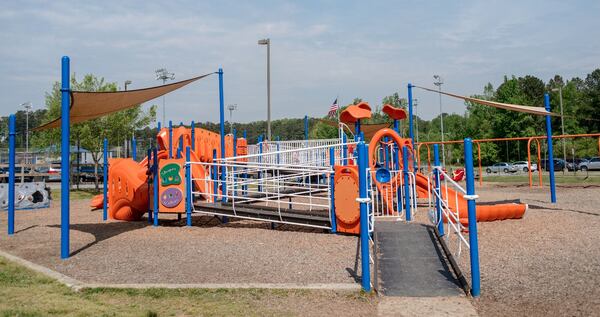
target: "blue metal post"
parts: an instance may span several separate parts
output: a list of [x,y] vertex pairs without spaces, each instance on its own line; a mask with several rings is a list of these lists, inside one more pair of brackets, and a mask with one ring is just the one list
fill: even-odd
[[173,133],[172,122],[173,121],[169,120],[168,133],[168,142],[169,140],[168,149],[169,159],[172,159],[173,157]]
[[[443,236],[444,234],[444,229],[442,215],[442,211],[441,190],[441,180],[440,173],[438,169],[434,169],[435,184],[436,200],[436,217],[439,222],[437,227],[440,235]],[[434,149],[434,167],[439,167],[441,166],[439,154],[439,145],[435,143],[433,147]]]
[[9,115],[9,174],[8,201],[8,216],[7,223],[8,235],[14,235],[15,201],[15,150],[16,152],[15,141],[16,132],[15,130],[16,122],[16,118],[14,114]]
[[186,226],[192,226],[192,219],[191,215],[192,203],[192,185],[191,174],[190,151],[190,147],[186,147]]
[[335,150],[332,146],[329,151],[331,171],[330,178],[330,191],[331,207],[330,205],[331,213],[331,230],[332,234],[337,232],[337,228],[335,208],[335,202],[334,198],[335,188],[334,180],[335,174],[334,175],[335,167]]
[[[546,126],[548,149],[548,161],[547,165],[549,169],[550,188],[551,196],[551,203],[555,203],[557,202],[555,186],[554,163],[553,154],[552,134],[551,121],[551,116],[546,114]],[[549,112],[551,111],[550,102],[550,98],[548,92],[544,96],[545,109]]]
[[[221,159],[225,159],[225,134],[224,111],[224,106],[223,75],[223,71],[220,67],[218,71],[219,79],[219,94],[220,116],[220,127],[221,149]],[[222,166],[221,171],[221,175],[222,187],[221,189],[223,194],[222,201],[225,202],[227,201],[226,194],[227,193],[226,186],[226,168]]]
[[410,188],[409,175],[408,158],[409,152],[407,146],[402,147],[403,152],[402,159],[403,157],[404,191],[404,195],[405,213],[407,222],[412,220],[411,211],[411,203],[410,192],[411,192]]
[[355,141],[359,141],[360,137],[361,128],[360,127],[360,120],[357,120],[355,123]]
[[158,161],[157,148],[154,148],[153,153],[153,165],[152,169],[153,175],[153,197],[154,205],[153,226],[158,226],[159,199],[159,180]]
[[471,286],[472,286],[471,293],[472,297],[478,297],[480,294],[480,273],[478,247],[477,221],[476,218],[476,202],[474,174],[473,161],[472,140],[469,138],[464,138],[464,152],[466,176],[466,187],[467,195],[464,197],[467,199],[468,215],[469,225],[468,223],[469,233],[470,256],[471,274],[472,279]]
[[61,259],[67,259],[70,255],[70,167],[70,60],[68,56],[62,56],[62,63],[61,90]]
[[177,159],[182,158],[183,154],[183,135],[181,135],[178,141],[177,152],[177,156],[175,157],[179,158]]
[[103,199],[104,197],[103,204],[103,220],[105,221],[107,220],[108,202],[108,142],[107,138],[104,138],[103,143]]
[[309,138],[309,125],[308,116],[305,115],[304,120],[304,134],[305,140],[308,140]]
[[368,165],[367,160],[368,155],[365,144],[362,140],[358,145],[358,161],[359,183],[360,211],[360,238],[361,260],[361,267],[362,273],[361,282],[363,290],[367,292],[371,292],[370,273],[369,239],[369,225],[367,199],[368,201],[367,190],[367,179],[366,170]]
[[[148,185],[148,199],[150,199],[150,194],[152,177],[151,161],[152,159],[152,149],[148,147],[147,154],[147,168],[150,173],[148,176],[148,181],[147,179]],[[148,215],[148,222],[152,224],[152,208],[150,208],[150,204],[149,202]]]
[[193,121],[191,121],[191,139],[190,141],[191,145],[191,149],[192,151],[196,151],[195,144],[195,122]]
[[133,136],[132,139],[132,157],[135,162],[137,159],[137,142],[135,136]]
[[[161,122],[159,121],[157,121],[157,136],[160,133],[161,129]],[[154,144],[157,148],[158,146],[157,137],[155,137],[154,140]]]

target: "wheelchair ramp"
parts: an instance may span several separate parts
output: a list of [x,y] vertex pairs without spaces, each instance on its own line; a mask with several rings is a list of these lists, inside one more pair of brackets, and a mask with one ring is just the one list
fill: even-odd
[[436,239],[434,230],[431,226],[415,223],[409,223],[402,221],[378,221],[375,225],[375,240],[377,251],[378,288],[383,295],[390,296],[417,297],[438,297],[459,296],[464,294],[450,267],[446,263],[444,254]]

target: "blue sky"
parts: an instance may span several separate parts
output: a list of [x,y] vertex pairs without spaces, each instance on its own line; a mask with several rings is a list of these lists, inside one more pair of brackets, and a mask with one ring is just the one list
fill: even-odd
[[[398,92],[405,98],[407,82],[432,87],[434,73],[445,79],[444,90],[468,95],[481,92],[485,83],[490,82],[496,87],[506,75],[535,75],[546,81],[556,73],[568,78],[585,75],[600,66],[600,2],[591,1],[210,1],[4,1],[0,13],[0,41],[0,69],[2,76],[0,112],[4,115],[16,111],[21,103],[31,100],[36,108],[44,107],[44,95],[60,77],[60,56],[71,56],[71,68],[78,78],[89,72],[122,85],[127,78],[132,81],[131,89],[156,85],[154,70],[165,66],[180,80],[225,68],[225,103],[239,105],[233,120],[245,122],[266,118],[266,48],[257,44],[258,39],[269,37],[272,42],[272,117],[324,116],[336,95],[344,105],[357,96],[377,106],[386,95]],[[167,96],[167,117],[177,121],[218,121],[217,77],[210,77]],[[416,90],[414,97],[419,99],[419,114],[428,120],[439,113],[438,96]],[[444,111],[464,113],[463,102],[444,97]],[[160,99],[150,103],[161,104]]]

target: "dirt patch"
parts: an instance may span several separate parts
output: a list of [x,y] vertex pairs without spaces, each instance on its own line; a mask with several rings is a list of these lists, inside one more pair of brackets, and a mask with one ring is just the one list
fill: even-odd
[[[319,229],[301,229],[291,226],[278,226],[276,230],[270,230],[270,224],[247,221],[234,221],[223,225],[214,217],[195,215],[193,219],[193,227],[185,227],[185,220],[177,221],[174,215],[162,216],[161,227],[152,227],[145,221],[137,222],[101,221],[101,211],[90,211],[87,200],[76,200],[71,202],[71,258],[60,261],[60,208],[54,200],[50,209],[16,211],[16,234],[11,237],[0,235],[0,249],[88,283],[356,283],[350,272],[355,263],[356,237],[329,234]],[[6,223],[6,214],[2,213],[1,222]]]

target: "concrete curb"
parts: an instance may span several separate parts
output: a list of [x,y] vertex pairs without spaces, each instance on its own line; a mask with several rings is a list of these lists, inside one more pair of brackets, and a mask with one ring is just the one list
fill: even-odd
[[13,255],[0,250],[0,256],[10,261],[21,265],[29,269],[54,279],[75,291],[79,291],[87,289],[107,288],[116,289],[143,289],[154,288],[177,289],[275,289],[298,290],[320,290],[343,291],[360,291],[361,288],[359,284],[341,283],[314,283],[310,284],[292,283],[207,283],[185,284],[153,283],[124,283],[120,284],[102,283],[85,283],[48,268]]

